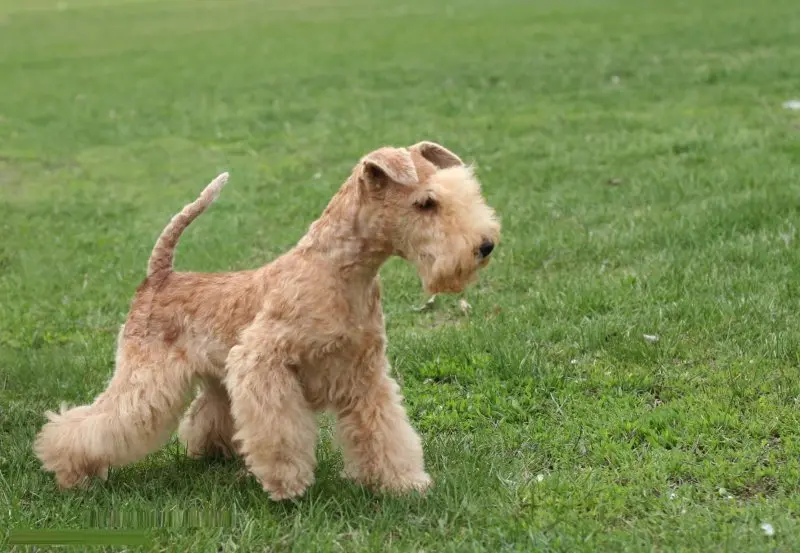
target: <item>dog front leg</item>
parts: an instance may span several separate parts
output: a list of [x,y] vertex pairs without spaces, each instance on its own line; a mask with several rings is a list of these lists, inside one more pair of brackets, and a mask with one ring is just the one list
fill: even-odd
[[231,408],[236,432],[233,439],[241,444],[240,450],[249,469],[274,501],[278,501],[301,496],[314,481],[315,451],[318,429],[314,414],[304,396],[300,383],[288,364],[279,354],[263,347],[255,348],[243,345],[233,347],[227,359],[227,374],[225,382],[231,401]]
[[[342,401],[337,410],[337,436],[343,447],[345,466],[345,476],[359,482],[385,491],[404,492],[413,490],[424,491],[431,485],[431,479],[425,471],[421,440],[410,424],[402,404],[402,397],[397,383],[388,375],[386,370],[381,370],[374,378],[372,382],[352,392]],[[382,358],[379,362],[388,368],[388,361]]]

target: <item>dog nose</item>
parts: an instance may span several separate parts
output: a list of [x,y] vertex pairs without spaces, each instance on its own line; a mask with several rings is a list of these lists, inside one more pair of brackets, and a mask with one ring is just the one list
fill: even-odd
[[488,240],[483,242],[479,248],[479,251],[482,257],[488,257],[494,249],[494,243]]

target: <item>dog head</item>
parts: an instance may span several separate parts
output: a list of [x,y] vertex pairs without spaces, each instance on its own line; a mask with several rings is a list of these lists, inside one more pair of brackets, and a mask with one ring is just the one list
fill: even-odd
[[421,142],[408,148],[381,148],[363,157],[354,171],[363,205],[361,224],[368,227],[372,236],[384,241],[392,253],[414,264],[427,293],[458,293],[473,281],[479,269],[487,265],[500,237],[500,224],[493,209],[489,207],[481,193],[481,187],[471,167],[466,166],[458,156],[441,145],[431,142]]

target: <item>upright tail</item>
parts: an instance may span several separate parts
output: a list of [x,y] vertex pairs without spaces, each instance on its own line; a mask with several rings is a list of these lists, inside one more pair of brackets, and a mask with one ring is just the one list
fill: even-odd
[[193,202],[185,206],[181,212],[174,216],[158,238],[149,260],[147,274],[148,278],[158,274],[172,271],[175,248],[181,235],[188,226],[216,200],[222,188],[227,182],[229,176],[226,171],[216,177],[202,192],[200,196]]

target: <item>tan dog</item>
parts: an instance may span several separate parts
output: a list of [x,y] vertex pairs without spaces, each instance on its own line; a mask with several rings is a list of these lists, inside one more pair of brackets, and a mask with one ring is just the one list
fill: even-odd
[[138,287],[127,320],[119,333],[115,372],[106,390],[90,405],[46,413],[49,420],[35,440],[35,452],[62,488],[82,484],[91,476],[107,477],[108,467],[131,463],[162,446],[174,431],[197,383],[202,387],[180,425],[179,433],[191,456],[239,453],[274,501],[302,495],[313,481],[318,430],[314,412],[328,409],[336,414],[337,437],[344,450],[345,476],[375,488],[394,491],[424,490],[432,483],[425,471],[420,438],[408,423],[398,386],[389,374],[378,270],[392,254],[414,264],[428,293],[458,292],[471,282],[499,240],[500,225],[483,198],[473,173],[456,155],[438,144],[424,141],[409,148],[381,148],[364,157],[318,219],[292,250],[257,270],[214,274],[172,272],[173,252],[183,230],[212,203],[227,180],[227,173],[219,176],[165,228],[152,253],[145,281]]

